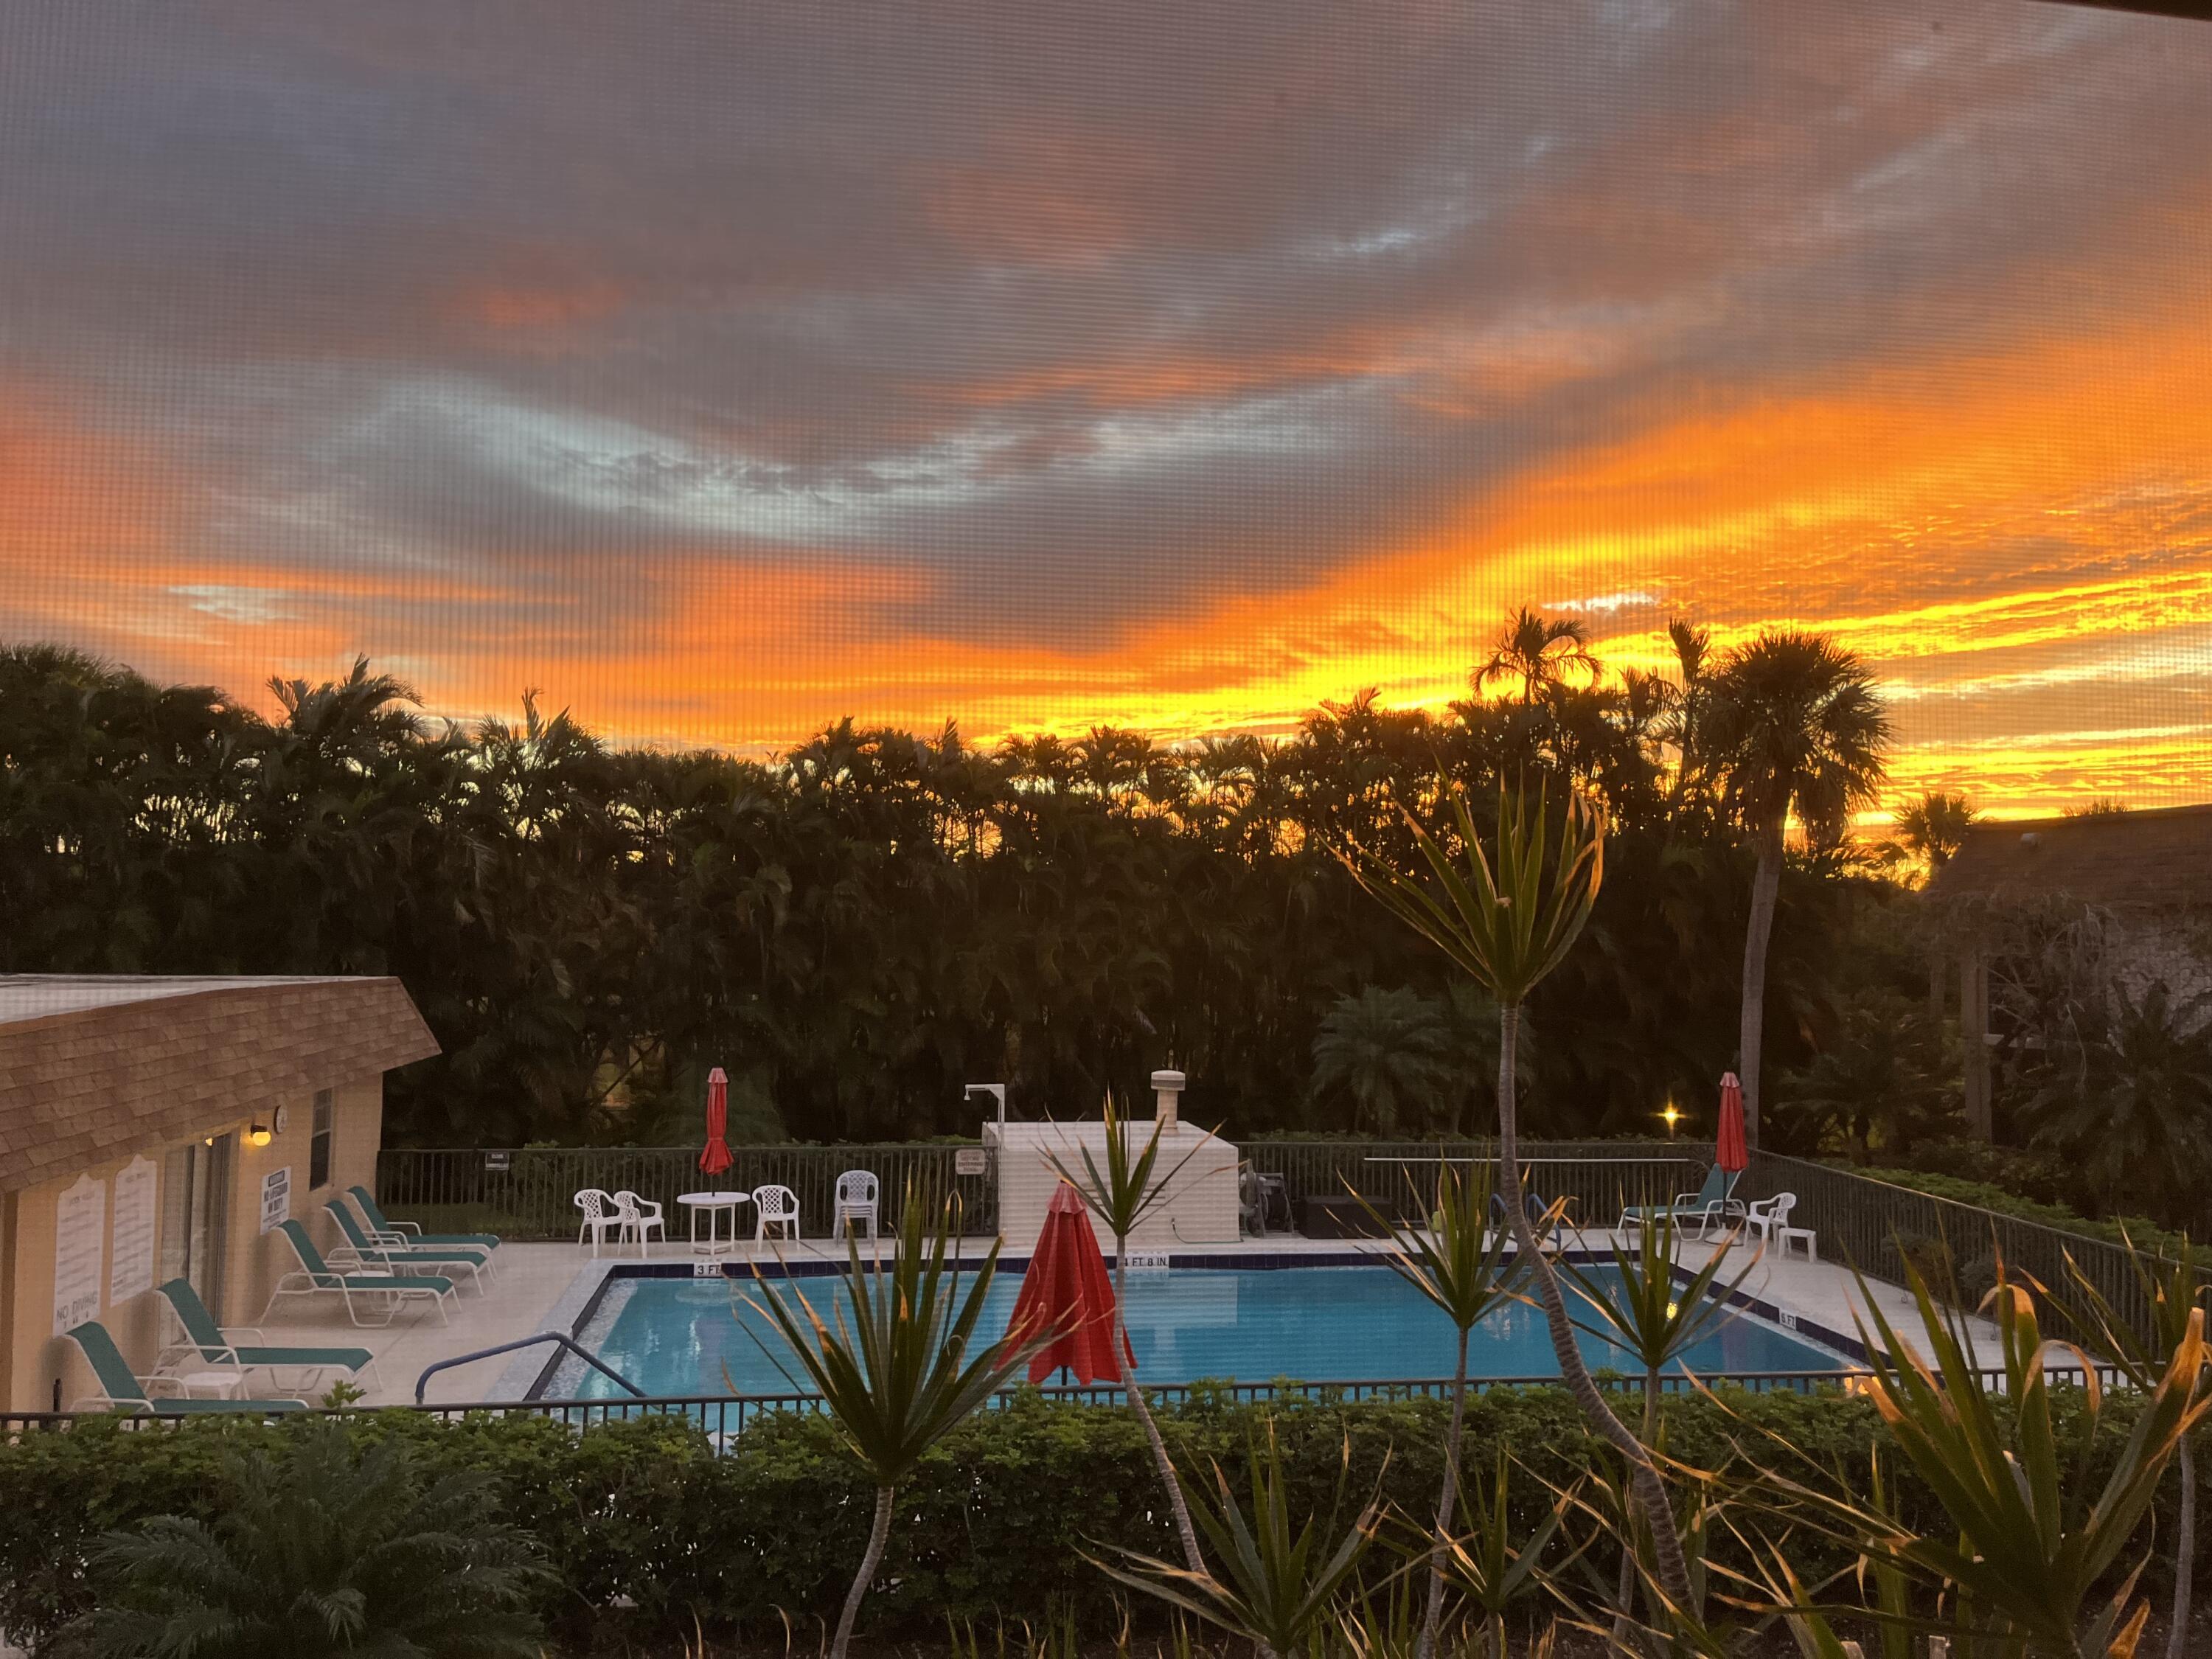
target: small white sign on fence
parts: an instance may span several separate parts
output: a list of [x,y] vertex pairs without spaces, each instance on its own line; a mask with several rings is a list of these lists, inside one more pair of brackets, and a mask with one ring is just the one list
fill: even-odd
[[1123,1255],[1122,1264],[1127,1271],[1133,1273],[1167,1273],[1170,1266],[1170,1258],[1167,1252],[1129,1250]]
[[963,1147],[955,1150],[955,1173],[957,1176],[976,1176],[987,1174],[988,1167],[988,1155],[987,1150],[980,1147],[969,1148]]

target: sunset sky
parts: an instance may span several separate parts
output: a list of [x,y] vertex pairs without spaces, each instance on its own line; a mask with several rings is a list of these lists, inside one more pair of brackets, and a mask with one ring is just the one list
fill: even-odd
[[66,640],[144,670],[253,695],[270,673],[328,678],[363,651],[453,715],[511,711],[526,686],[617,739],[773,749],[842,714],[926,727],[1283,731],[1324,696],[1442,703],[1515,603],[1583,616],[1614,662],[1654,664],[1670,613],[1735,640],[1771,622],[1827,628],[1872,660],[1896,707],[1899,787],[1958,787],[2006,814],[2113,795],[2142,807],[2212,799],[2212,27],[2006,0],[1989,3],[1326,3],[475,0],[13,0],[0,8],[0,640]]

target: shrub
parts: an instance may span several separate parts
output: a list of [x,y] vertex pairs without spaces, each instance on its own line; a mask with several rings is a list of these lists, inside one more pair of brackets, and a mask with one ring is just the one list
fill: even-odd
[[[675,1418],[611,1423],[580,1434],[552,1419],[477,1417],[453,1423],[394,1409],[341,1418],[356,1443],[404,1437],[426,1477],[463,1471],[487,1476],[483,1519],[531,1534],[556,1574],[537,1610],[573,1653],[629,1640],[674,1650],[696,1616],[708,1631],[780,1632],[781,1613],[805,1624],[835,1616],[872,1519],[872,1490],[819,1418],[779,1414],[753,1424],[720,1455],[696,1425]],[[946,1619],[1046,1622],[1069,1613],[1095,1630],[1115,1618],[1111,1584],[1082,1558],[1121,1548],[1172,1558],[1176,1540],[1139,1427],[1123,1408],[1054,1401],[1025,1393],[963,1424],[927,1456],[906,1487],[866,1623],[874,1632],[941,1632]],[[198,1420],[169,1430],[96,1420],[0,1445],[0,1629],[42,1639],[89,1605],[86,1565],[101,1534],[163,1513],[210,1519],[228,1503],[225,1453],[250,1446],[282,1456],[300,1443],[303,1425]],[[1341,1480],[1420,1516],[1433,1504],[1448,1402],[1291,1401],[1256,1407],[1202,1393],[1159,1421],[1180,1467],[1201,1470],[1211,1459],[1236,1474],[1270,1414],[1291,1502],[1325,1512]],[[1860,1480],[1885,1433],[1867,1401],[1841,1395],[1753,1395],[1723,1390],[1742,1422],[1695,1395],[1668,1400],[1662,1438],[1669,1456],[1709,1470],[1739,1467],[1746,1433],[1763,1431],[1842,1480]],[[1607,1454],[1562,1389],[1488,1390],[1468,1401],[1464,1460],[1487,1468],[1503,1447],[1514,1458],[1512,1522],[1525,1535],[1552,1507],[1545,1480],[1564,1486]],[[1905,1480],[1899,1501],[1930,1525],[1938,1513],[1926,1492]],[[2132,1413],[2125,1396],[2108,1404],[2104,1438],[2124,1434]]]
[[2063,1206],[2035,1201],[1984,1182],[1914,1170],[1850,1167],[1851,1173],[2082,1237],[2118,1244],[2126,1237],[2144,1252],[2178,1260],[2185,1246],[2182,1236],[2160,1228],[2146,1218],[2129,1216],[2100,1220],[2087,1218]]

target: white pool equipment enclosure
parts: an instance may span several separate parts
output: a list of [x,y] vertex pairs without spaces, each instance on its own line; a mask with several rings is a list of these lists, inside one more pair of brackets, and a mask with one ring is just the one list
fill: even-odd
[[[1182,1246],[1233,1243],[1239,1238],[1238,1155],[1236,1146],[1180,1121],[1176,1105],[1186,1079],[1179,1071],[1154,1072],[1155,1119],[1126,1124],[1133,1151],[1141,1148],[1157,1124],[1160,1134],[1155,1179],[1165,1179],[1165,1193],[1130,1241],[1132,1250],[1167,1251]],[[1024,1257],[1034,1247],[1060,1176],[1050,1164],[1053,1156],[1079,1172],[1085,1149],[1103,1170],[1105,1166],[1106,1127],[1102,1121],[1012,1122],[987,1121],[981,1130],[985,1145],[997,1152],[999,1225],[1007,1254]],[[1102,1234],[1101,1248],[1110,1251],[1114,1241]]]

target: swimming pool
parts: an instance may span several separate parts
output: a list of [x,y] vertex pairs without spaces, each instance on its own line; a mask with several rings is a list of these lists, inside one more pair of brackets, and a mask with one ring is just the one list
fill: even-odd
[[[1149,1382],[1449,1378],[1454,1368],[1454,1329],[1443,1316],[1386,1267],[1371,1266],[1223,1268],[1177,1267],[1171,1271],[1130,1275],[1127,1323],[1141,1377]],[[611,1279],[579,1340],[653,1396],[806,1392],[780,1370],[768,1349],[780,1354],[793,1376],[802,1376],[771,1323],[744,1300],[765,1288],[748,1280]],[[1697,1373],[1841,1370],[1845,1362],[1778,1328],[1735,1312],[1684,1357]],[[1558,1374],[1541,1312],[1518,1304],[1496,1311],[1476,1329],[1470,1351],[1470,1375],[1494,1379]],[[544,1391],[548,1397],[602,1399],[623,1391],[572,1360],[563,1365]],[[1019,1275],[1003,1273],[989,1291],[980,1330],[1001,1334],[1019,1291]],[[1638,1369],[1621,1349],[1583,1334],[1581,1349],[1593,1368]],[[797,1282],[825,1319],[839,1282],[825,1276]],[[1591,1269],[1598,1281],[1618,1285],[1616,1269]]]

